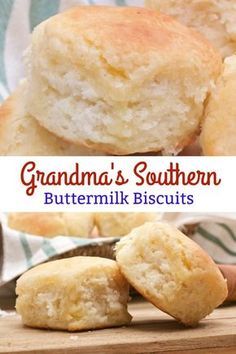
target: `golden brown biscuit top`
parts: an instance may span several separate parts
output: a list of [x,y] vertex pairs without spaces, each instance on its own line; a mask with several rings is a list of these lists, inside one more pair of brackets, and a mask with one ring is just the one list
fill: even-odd
[[[193,57],[189,64],[191,68],[194,64],[199,65],[199,62],[203,62],[209,69],[212,72],[218,71],[221,60],[217,52],[203,36],[192,30],[182,25],[170,17],[159,12],[147,9],[131,7],[84,6],[73,8],[46,21],[38,27],[43,26],[45,38],[56,38],[68,47],[67,48],[74,60],[76,60],[75,55],[81,45],[81,39],[88,49],[93,49],[100,50],[101,55],[100,58],[104,64],[109,65],[113,64],[116,68],[110,67],[111,70],[116,70],[115,74],[125,78],[127,72],[132,71],[136,67],[150,65],[150,56],[161,64],[175,61],[175,64],[183,62],[185,58]],[[59,42],[53,44],[59,53],[61,49]],[[208,65],[210,60],[214,62]]]
[[49,282],[54,282],[63,277],[65,282],[70,279],[78,276],[80,280],[95,276],[96,278],[96,274],[102,273],[117,277],[118,281],[124,282],[124,279],[120,272],[118,267],[115,261],[108,259],[97,257],[78,256],[69,258],[52,261],[45,263],[39,265],[29,270],[20,277],[17,282],[17,295],[26,285],[30,286],[33,282],[38,283],[43,279],[44,279],[46,285]]

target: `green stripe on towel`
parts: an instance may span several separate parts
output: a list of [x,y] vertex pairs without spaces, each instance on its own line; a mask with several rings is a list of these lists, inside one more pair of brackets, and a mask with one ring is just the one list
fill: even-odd
[[61,0],[50,0],[52,1],[44,0],[31,0],[29,15],[30,29],[32,33],[33,28],[43,21],[50,17],[54,15],[59,11],[60,1]]
[[204,229],[200,226],[199,226],[197,230],[198,233],[204,238],[216,244],[217,245],[227,253],[232,256],[236,256],[236,252],[233,251],[226,247],[224,243],[215,236],[208,231]]
[[125,0],[116,0],[115,2],[117,6],[126,6],[127,5]]
[[47,256],[50,257],[51,257],[57,254],[57,253],[56,249],[52,246],[50,241],[46,240],[44,240],[42,247],[42,249]]
[[219,225],[226,231],[227,231],[231,238],[235,241],[236,241],[236,236],[232,230],[229,226],[225,224],[220,223],[217,225]]
[[20,233],[20,241],[26,257],[26,262],[28,266],[28,267],[32,267],[32,253],[28,242],[25,234],[24,233]]
[[5,55],[5,45],[6,33],[8,25],[9,20],[14,2],[14,0],[0,0],[0,81],[7,86],[7,82],[5,70],[4,53]]

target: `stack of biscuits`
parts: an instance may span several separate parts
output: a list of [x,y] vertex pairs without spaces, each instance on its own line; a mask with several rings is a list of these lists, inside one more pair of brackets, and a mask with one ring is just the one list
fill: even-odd
[[179,231],[168,224],[157,222],[148,222],[134,229],[116,244],[116,261],[97,257],[74,257],[50,262],[37,266],[23,274],[17,282],[16,292],[18,296],[16,304],[16,310],[21,316],[24,324],[31,327],[68,330],[74,331],[124,325],[128,325],[132,318],[127,310],[130,284],[145,298],[158,308],[167,313],[186,326],[196,326],[200,320],[209,314],[224,301],[227,295],[227,284],[219,269],[210,257],[194,242]]
[[[30,45],[25,55],[27,70],[27,77],[19,86],[16,91],[0,108],[0,155],[115,155],[148,154],[176,155],[195,141],[202,131],[200,142],[204,154],[234,154],[235,148],[232,137],[235,130],[234,113],[228,109],[234,100],[235,90],[235,57],[227,58],[223,64],[223,58],[234,53],[236,47],[235,12],[235,0],[228,1],[214,0],[171,0],[167,1],[147,0],[146,6],[151,8],[95,6],[79,6],[57,15],[43,22],[35,28]],[[204,22],[204,34],[199,33]],[[227,120],[222,116],[227,114]]]
[[85,238],[104,237],[122,237],[129,233],[134,228],[142,225],[146,222],[156,221],[161,218],[161,213],[135,212],[100,212],[95,213],[89,212],[18,212],[16,213],[12,212],[7,214],[7,225],[12,229],[32,235],[50,238],[57,236],[65,236]]
[[201,128],[202,132],[200,136],[200,144],[203,154],[209,156],[232,156],[236,155],[236,142],[235,138],[236,132],[236,37],[236,0],[145,0],[145,4],[149,8],[168,14],[183,24],[201,33],[211,42],[213,46],[219,50],[224,61],[222,71],[207,100]]

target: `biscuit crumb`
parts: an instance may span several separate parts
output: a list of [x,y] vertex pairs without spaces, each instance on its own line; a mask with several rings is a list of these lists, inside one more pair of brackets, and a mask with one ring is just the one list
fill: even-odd
[[72,335],[71,334],[70,339],[74,341],[78,339],[79,337],[76,335]]

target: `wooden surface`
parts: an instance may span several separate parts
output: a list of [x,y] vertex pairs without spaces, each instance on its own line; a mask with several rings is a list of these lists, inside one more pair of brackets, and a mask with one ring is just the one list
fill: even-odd
[[20,318],[15,314],[0,318],[0,353],[37,353],[70,354],[77,353],[81,354],[86,353],[95,354],[120,353],[124,354],[141,353],[165,353],[174,354],[178,353],[185,354],[191,353],[210,354],[236,353],[236,306],[228,306],[215,310],[213,314],[206,319],[195,329],[187,329],[146,302],[132,303],[129,308],[134,318],[132,324],[128,327],[115,328],[85,332],[70,333],[57,331],[41,330],[32,329],[22,326]]

